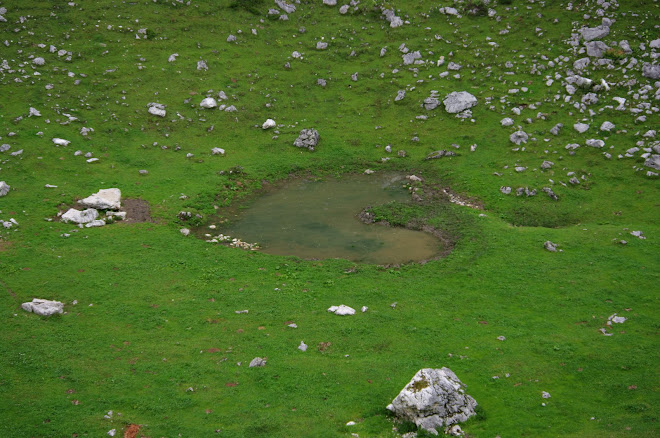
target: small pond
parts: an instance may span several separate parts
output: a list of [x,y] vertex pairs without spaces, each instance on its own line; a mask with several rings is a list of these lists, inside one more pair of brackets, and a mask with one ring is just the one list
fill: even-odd
[[402,174],[376,174],[369,175],[346,175],[339,179],[326,179],[321,181],[297,180],[288,182],[282,187],[254,199],[227,224],[217,228],[214,232],[240,239],[245,242],[258,243],[264,253],[280,255],[292,255],[307,259],[342,258],[362,263],[385,264],[427,260],[438,254],[441,243],[429,233],[375,224],[368,225],[361,222],[357,216],[365,207],[383,204],[392,201],[409,202],[408,190],[402,186],[406,181]]

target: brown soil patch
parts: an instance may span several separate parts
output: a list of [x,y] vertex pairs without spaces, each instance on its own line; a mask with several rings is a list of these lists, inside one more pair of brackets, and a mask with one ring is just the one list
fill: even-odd
[[122,206],[121,211],[127,212],[126,219],[122,222],[127,223],[152,222],[150,214],[150,207],[148,202],[144,200],[140,199],[126,199],[122,201]]
[[135,424],[132,424],[128,425],[124,432],[124,438],[136,438],[141,427],[140,425]]
[[0,239],[0,252],[2,252],[10,250],[13,245],[13,243],[9,241]]

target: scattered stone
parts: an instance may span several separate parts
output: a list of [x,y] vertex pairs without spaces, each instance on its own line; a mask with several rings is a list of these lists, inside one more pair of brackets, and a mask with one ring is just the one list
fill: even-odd
[[266,365],[266,359],[259,357],[254,357],[256,358],[252,359],[249,365],[250,368],[255,367],[262,367]]
[[510,141],[515,144],[518,145],[523,144],[521,143],[526,143],[529,137],[528,134],[521,130],[515,132],[510,135]]
[[0,181],[0,197],[6,196],[9,191],[11,187],[4,181]]
[[433,152],[426,157],[426,160],[437,159],[443,157],[447,157],[454,156],[457,154],[452,151],[444,150],[439,150]]
[[314,129],[302,129],[298,137],[294,142],[293,145],[302,148],[306,148],[313,152],[319,141],[320,137],[319,133]]
[[608,121],[606,121],[600,126],[600,130],[602,131],[606,131],[608,132],[615,128],[615,125],[612,123]]
[[587,55],[591,57],[602,58],[604,54],[609,48],[606,44],[601,41],[593,41],[587,42],[585,44]]
[[582,133],[586,132],[589,128],[589,125],[584,123],[576,123],[575,125],[574,123],[574,128],[578,133]]
[[303,352],[305,352],[307,349],[308,347],[302,340],[300,344],[297,348]]
[[443,102],[446,111],[451,114],[458,113],[470,108],[474,107],[477,103],[477,98],[468,92],[464,91],[459,92],[453,92],[447,95]]
[[544,242],[544,248],[548,251],[552,252],[556,252],[557,250],[557,245],[551,242],[551,241],[548,241]]
[[419,370],[411,380],[387,408],[401,419],[413,422],[419,427],[435,435],[438,433],[437,428],[450,426],[465,421],[475,414],[476,401],[464,392],[465,386],[450,369],[444,367],[440,369],[427,368]]
[[262,129],[266,130],[267,129],[276,127],[276,122],[272,119],[267,119],[262,125]]
[[542,393],[542,398],[547,399],[551,398],[551,396],[548,392],[544,391]]
[[646,237],[644,236],[642,231],[632,231],[630,234],[634,236],[639,238],[640,239],[646,239]]
[[52,141],[56,146],[68,146],[71,142],[67,140],[59,138],[53,138]]
[[545,162],[544,160],[540,167],[543,169],[548,169],[552,168],[553,165],[554,167],[554,162],[548,161],[546,160]]
[[651,79],[656,80],[660,79],[660,64],[658,64],[644,63],[642,67],[642,72],[643,76],[648,78]]
[[504,186],[500,187],[500,192],[506,195],[510,194],[512,190],[512,188],[508,186]]
[[328,312],[334,313],[341,316],[348,315],[353,315],[357,312],[352,308],[343,304],[339,306],[332,306],[328,308]]
[[558,197],[551,188],[547,187],[543,187],[542,190],[544,192],[553,200],[557,201],[559,199]]
[[190,230],[186,228],[182,228],[181,230],[180,228],[180,233],[184,236],[188,236],[190,234]]
[[225,154],[225,150],[221,148],[217,147],[216,147],[211,150],[213,155],[223,155]]
[[22,309],[28,312],[31,312],[41,316],[49,316],[57,313],[62,315],[63,311],[63,303],[58,301],[53,301],[41,299],[34,298],[31,302],[26,302],[21,305]]
[[501,125],[501,126],[505,127],[512,126],[514,123],[513,119],[506,117],[500,121]]
[[217,103],[216,99],[215,99],[211,97],[206,97],[208,98],[203,99],[200,104],[200,107],[208,109],[216,108],[218,106]]
[[155,103],[154,102],[147,104],[149,114],[155,115],[161,117],[165,117],[166,115],[165,105],[159,103]]
[[406,91],[404,90],[399,90],[397,93],[397,95],[394,100],[396,101],[400,101],[404,99],[406,94]]

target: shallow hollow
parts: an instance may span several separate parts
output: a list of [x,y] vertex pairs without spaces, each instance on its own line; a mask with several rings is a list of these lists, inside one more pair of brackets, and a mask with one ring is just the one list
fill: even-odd
[[[200,230],[201,236],[211,241],[220,234],[246,242],[258,244],[262,252],[279,255],[292,255],[307,259],[342,258],[362,263],[389,264],[423,261],[436,257],[445,250],[444,244],[431,233],[404,228],[362,223],[358,215],[367,207],[392,202],[411,202],[404,175],[393,173],[379,173],[371,175],[346,175],[339,179],[311,180],[294,180],[286,182],[283,186],[254,198],[240,211],[231,214],[227,223],[217,226],[221,218],[216,218]],[[209,230],[208,225],[216,227]]]

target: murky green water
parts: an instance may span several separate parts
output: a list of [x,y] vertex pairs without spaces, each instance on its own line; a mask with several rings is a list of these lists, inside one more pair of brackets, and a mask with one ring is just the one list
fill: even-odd
[[255,199],[251,205],[230,221],[231,225],[220,227],[215,230],[246,242],[255,242],[259,244],[262,252],[280,255],[293,255],[308,259],[342,258],[363,263],[383,264],[425,260],[437,254],[440,242],[428,233],[373,224],[364,224],[356,217],[366,206],[383,204],[394,200],[407,202],[409,198],[407,190],[401,186],[405,181],[402,175],[373,174],[346,176],[340,179],[328,179],[324,181],[294,181],[275,191]]

